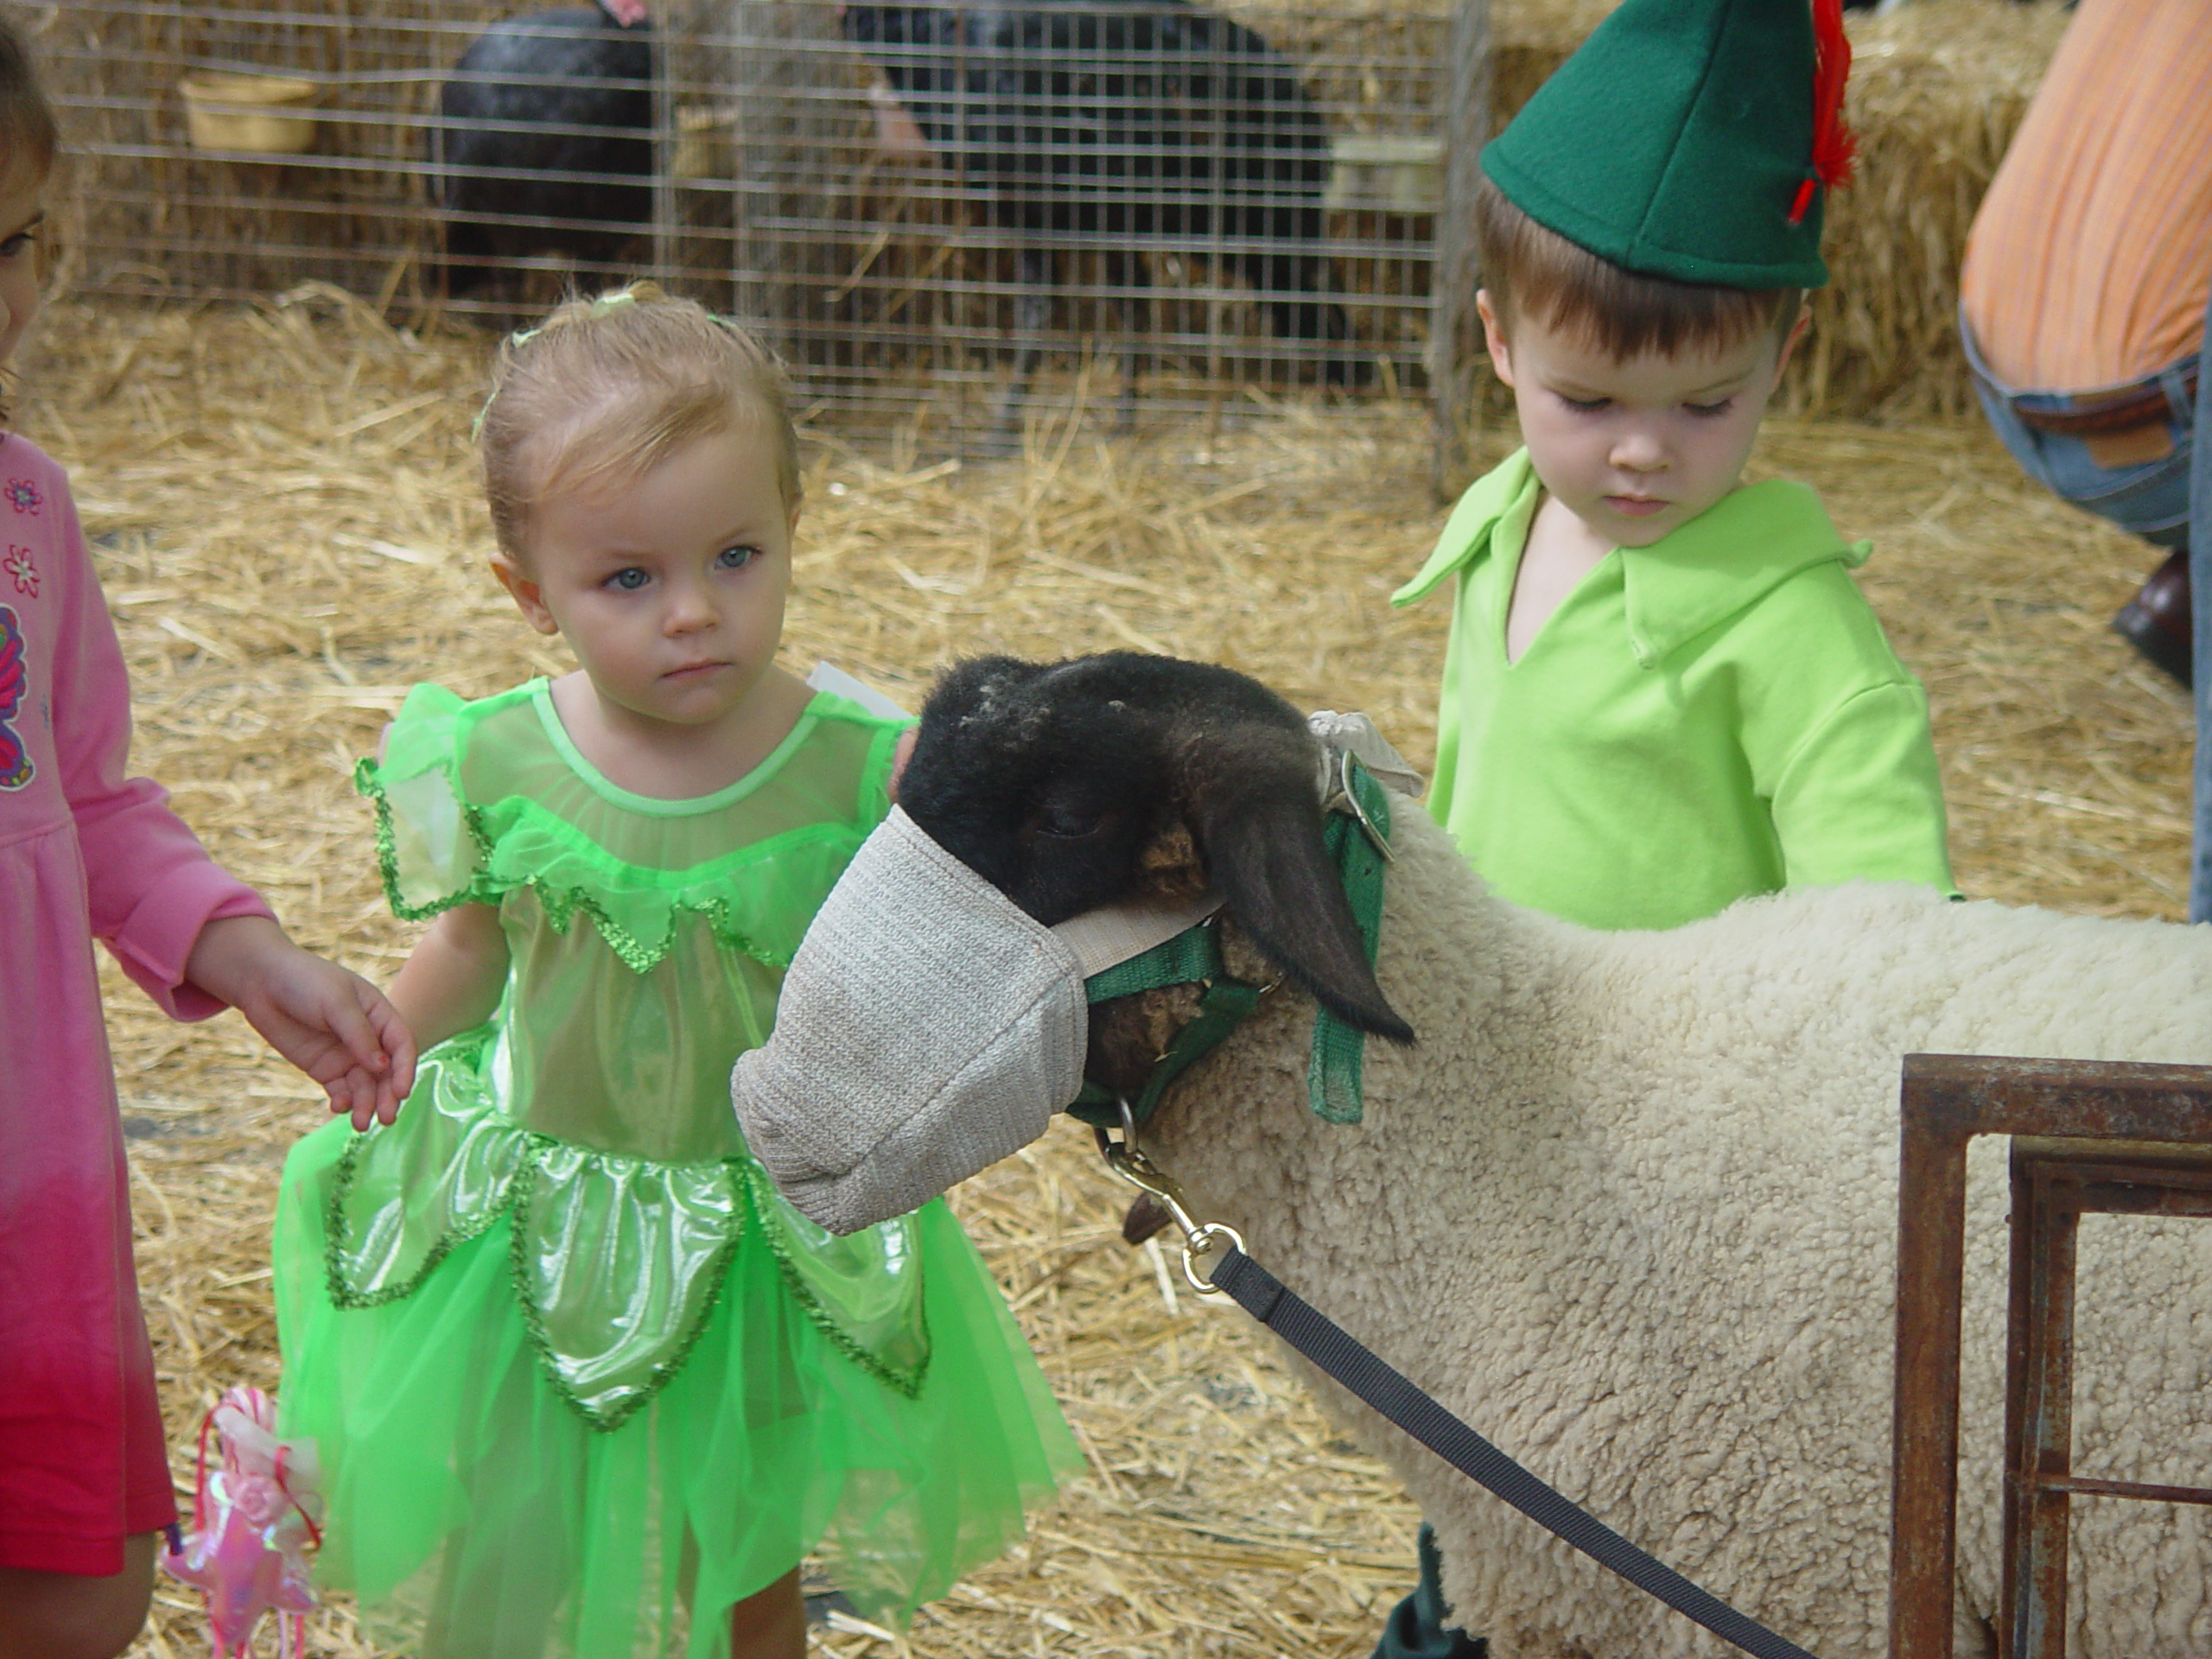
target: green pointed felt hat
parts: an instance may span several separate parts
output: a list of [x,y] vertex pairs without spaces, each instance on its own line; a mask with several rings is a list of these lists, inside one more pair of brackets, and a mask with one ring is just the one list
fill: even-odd
[[[1625,0],[1539,90],[1481,157],[1483,168],[1505,196],[1539,223],[1624,269],[1681,282],[1748,289],[1822,286],[1828,277],[1819,248],[1825,189],[1848,172],[1850,141],[1840,115],[1849,54],[1834,0]],[[1822,10],[1822,60],[1816,66],[1815,3]]]

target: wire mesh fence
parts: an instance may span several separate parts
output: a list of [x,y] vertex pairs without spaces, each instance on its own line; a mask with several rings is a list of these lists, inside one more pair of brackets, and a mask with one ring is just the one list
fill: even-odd
[[[485,270],[466,270],[448,308],[461,315],[536,304],[588,264],[605,271],[643,269],[635,245],[651,226],[656,124],[650,30],[624,30],[593,4],[537,14],[528,34],[497,30],[499,6],[422,0],[288,0],[288,3],[216,4],[92,2],[22,8],[56,89],[78,168],[82,221],[73,228],[74,282],[98,293],[157,298],[249,298],[308,281],[330,282],[378,302],[422,307],[448,297],[443,253],[448,196],[457,197],[459,252],[490,240]],[[486,69],[462,67],[489,48],[496,60]],[[496,272],[502,290],[486,295],[481,277]]]
[[560,293],[636,275],[765,321],[793,365],[807,404],[852,421],[921,425],[948,442],[1006,445],[1036,404],[1082,399],[1104,423],[1231,415],[1291,393],[1369,397],[1427,388],[1439,225],[1448,191],[1447,134],[1481,130],[1480,0],[1451,11],[1383,10],[1370,0],[1211,7],[1184,0],[937,0],[898,6],[823,0],[618,0],[531,12],[431,0],[303,0],[258,4],[96,0],[19,8],[54,77],[79,169],[71,273],[79,289],[147,298],[244,298],[327,281],[409,319],[472,318],[505,327]]

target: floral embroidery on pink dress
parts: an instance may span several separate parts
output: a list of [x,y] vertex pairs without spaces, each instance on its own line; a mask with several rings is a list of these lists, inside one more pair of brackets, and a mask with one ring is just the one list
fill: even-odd
[[0,566],[12,578],[16,593],[36,598],[40,579],[32,549],[10,543],[5,559],[0,559]]
[[15,511],[20,513],[36,514],[43,499],[41,493],[31,480],[22,478],[11,478],[7,480],[4,494]]
[[14,725],[23,701],[28,682],[22,629],[14,610],[0,605],[0,790],[20,790],[31,781],[35,770],[25,744]]

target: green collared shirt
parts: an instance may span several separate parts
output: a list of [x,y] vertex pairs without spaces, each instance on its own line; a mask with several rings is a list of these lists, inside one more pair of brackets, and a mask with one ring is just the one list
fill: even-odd
[[1459,578],[1440,697],[1437,775],[1429,804],[1478,872],[1507,899],[1594,928],[1667,928],[1712,914],[1745,895],[1857,880],[1913,881],[1952,892],[1941,787],[1923,688],[1897,658],[1851,575],[1870,550],[1842,541],[1811,488],[1779,479],[1743,487],[1649,548],[1612,550],[1563,601],[1516,663],[1506,662],[1505,632],[1515,576],[1541,490],[1523,449],[1475,484],[1460,500],[1428,562],[1392,602],[1414,604],[1452,575]]

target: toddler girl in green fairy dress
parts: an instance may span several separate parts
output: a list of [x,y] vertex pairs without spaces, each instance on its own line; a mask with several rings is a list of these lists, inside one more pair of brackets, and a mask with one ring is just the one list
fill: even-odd
[[884,814],[902,722],[801,682],[776,664],[801,489],[779,371],[743,331],[643,285],[562,309],[503,349],[480,431],[500,580],[533,628],[564,636],[581,669],[475,702],[419,685],[359,781],[375,805],[384,882],[397,913],[432,922],[391,991],[424,1050],[419,1083],[395,1124],[356,1135],[335,1122],[302,1141],[287,1162],[275,1246],[284,1424],[320,1442],[329,1504],[319,1576],[358,1593],[371,1632],[424,1659],[801,1655],[800,1559],[817,1550],[862,1611],[896,1623],[1012,1540],[1077,1458],[1042,1378],[981,1260],[941,1202],[851,1238],[831,1237],[785,1205],[746,1150],[728,1101],[732,1062],[768,1033],[782,975],[817,906]]

